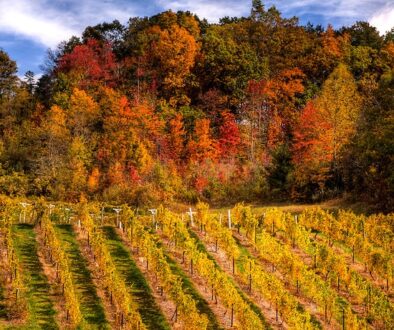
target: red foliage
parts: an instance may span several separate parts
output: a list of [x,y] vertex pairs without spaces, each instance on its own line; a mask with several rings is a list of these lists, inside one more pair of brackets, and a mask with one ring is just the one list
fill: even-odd
[[312,102],[308,102],[301,114],[297,125],[294,130],[294,143],[292,152],[293,154],[293,161],[295,165],[295,177],[300,181],[305,180],[305,176],[311,176],[317,182],[324,182],[329,171],[331,162],[333,157],[332,146],[331,139],[332,141],[332,127]]
[[201,194],[208,185],[209,183],[208,179],[204,176],[200,175],[198,175],[195,179],[194,185],[197,191]]
[[222,114],[222,123],[219,129],[219,145],[220,153],[221,157],[226,158],[231,158],[236,155],[237,151],[238,151],[238,147],[241,141],[240,134],[238,126],[235,121],[235,116],[227,111]]
[[75,73],[81,80],[79,81],[80,87],[87,87],[92,84],[96,84],[100,82],[104,82],[108,86],[114,85],[114,70],[116,65],[115,58],[109,43],[100,43],[94,39],[89,39],[86,44],[75,46],[71,53],[66,54],[61,57],[57,68],[59,72],[70,73]]
[[332,157],[331,149],[331,145],[327,139],[329,136],[330,127],[329,123],[324,120],[312,102],[308,102],[300,116],[299,122],[294,131],[294,138],[295,142],[293,147],[294,153],[293,159],[297,163],[307,162],[312,160],[319,161],[330,161]]

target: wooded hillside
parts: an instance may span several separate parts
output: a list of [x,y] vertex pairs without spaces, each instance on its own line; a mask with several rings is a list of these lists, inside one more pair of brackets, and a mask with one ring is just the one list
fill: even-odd
[[293,200],[315,201],[343,195],[374,204],[378,209],[392,210],[394,205],[394,29],[383,37],[365,21],[335,31],[331,26],[300,26],[296,17],[284,18],[274,7],[266,9],[260,1],[254,0],[249,18],[222,18],[219,24],[211,24],[188,12],[164,12],[153,17],[131,18],[125,26],[116,21],[86,28],[82,34],[60,44],[58,48],[49,52],[43,76],[35,82],[33,72],[27,72],[24,80],[18,79],[16,63],[0,49],[0,193],[11,195],[41,195],[58,200],[78,201],[82,195],[115,203],[148,204],[169,201],[195,202],[199,199],[217,203],[238,201]]

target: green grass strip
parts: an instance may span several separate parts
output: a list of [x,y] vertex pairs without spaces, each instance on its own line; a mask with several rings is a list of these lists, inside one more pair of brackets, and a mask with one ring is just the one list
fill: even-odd
[[107,245],[119,273],[129,286],[132,293],[138,303],[138,310],[144,323],[148,329],[156,330],[163,329],[170,329],[170,327],[158,305],[155,301],[151,290],[143,274],[132,258],[128,249],[123,244],[114,227],[104,226],[103,230]]
[[64,251],[67,253],[73,282],[80,304],[81,311],[86,325],[100,326],[100,329],[110,329],[109,325],[105,317],[104,308],[100,299],[97,294],[96,288],[94,284],[85,259],[82,255],[74,232],[71,225],[64,224],[66,225],[57,225],[55,228],[58,238],[62,242]]
[[26,326],[11,327],[7,329],[49,329],[59,329],[54,317],[56,313],[52,302],[50,298],[50,288],[47,277],[45,275],[37,253],[38,244],[36,241],[36,236],[32,225],[26,224],[13,225],[13,237],[16,253],[23,267],[23,277],[27,290],[27,294],[29,314]]

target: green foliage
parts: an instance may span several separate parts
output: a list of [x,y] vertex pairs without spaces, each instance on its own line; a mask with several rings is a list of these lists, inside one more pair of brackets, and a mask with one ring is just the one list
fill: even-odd
[[347,179],[348,189],[354,189],[365,198],[375,202],[375,208],[382,208],[390,211],[394,205],[394,166],[394,101],[392,96],[394,92],[394,77],[393,75],[382,80],[378,89],[373,94],[373,99],[364,105],[362,119],[360,122],[360,127],[354,139],[349,152],[348,157],[343,164],[347,174]]

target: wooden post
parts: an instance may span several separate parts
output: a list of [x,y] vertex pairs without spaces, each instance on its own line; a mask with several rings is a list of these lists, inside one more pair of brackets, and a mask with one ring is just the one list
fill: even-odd
[[232,304],[231,311],[231,321],[230,326],[233,327],[234,323],[234,304]]
[[352,263],[356,262],[355,261],[355,247],[353,243],[352,250]]
[[324,319],[326,323],[327,321],[327,305],[325,302],[324,309]]
[[194,226],[193,215],[195,212],[192,211],[192,208],[189,208],[189,212],[188,213],[190,217],[190,222],[192,228]]
[[249,291],[251,294],[252,290],[252,265],[251,261],[249,265],[250,267],[249,282]]
[[179,305],[176,305],[175,314],[175,322],[177,322],[178,306]]

